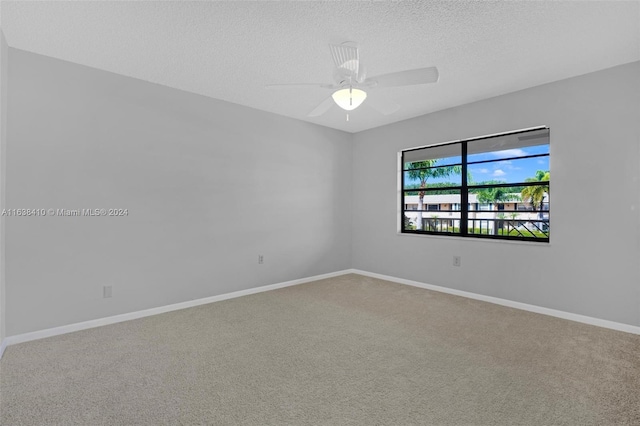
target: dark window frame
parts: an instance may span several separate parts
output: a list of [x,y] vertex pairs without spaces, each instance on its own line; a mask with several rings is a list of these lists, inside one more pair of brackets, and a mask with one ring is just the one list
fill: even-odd
[[[473,238],[514,241],[527,241],[548,243],[550,240],[549,235],[550,213],[550,198],[544,203],[544,207],[541,213],[546,213],[547,219],[534,220],[530,222],[538,222],[546,231],[546,237],[537,237],[468,233],[468,225],[469,221],[491,220],[503,227],[503,222],[509,219],[479,219],[469,218],[469,213],[485,212],[493,210],[474,210],[469,208],[469,189],[477,189],[507,187],[517,187],[536,186],[542,183],[550,187],[550,181],[532,182],[523,182],[475,185],[468,183],[468,165],[487,163],[493,161],[504,161],[505,159],[482,161],[468,161],[468,143],[475,141],[543,130],[551,131],[545,126],[538,127],[455,141],[403,150],[400,153],[400,193],[400,233],[405,234],[448,236],[467,238]],[[405,194],[411,192],[417,192],[417,189],[406,189],[405,184],[406,164],[404,159],[405,153],[413,151],[445,146],[446,145],[461,145],[461,163],[451,164],[461,166],[461,184],[448,187],[423,188],[424,192],[434,192],[446,190],[453,190],[460,191],[460,211],[448,210],[460,214],[459,232],[452,232],[432,231],[428,229],[415,230],[405,229],[405,212],[430,212],[427,207],[423,205],[423,210],[410,210],[404,209],[405,203]],[[534,154],[525,156],[509,158],[510,159],[519,159],[541,157],[550,158],[551,154],[550,150],[545,154]],[[500,213],[519,213],[518,206],[525,203],[521,201],[513,201],[515,210],[500,210]],[[441,165],[436,165],[425,169],[444,167]],[[439,220],[450,220],[444,217]],[[519,219],[518,222],[528,222]],[[443,209],[439,212],[448,212]]]

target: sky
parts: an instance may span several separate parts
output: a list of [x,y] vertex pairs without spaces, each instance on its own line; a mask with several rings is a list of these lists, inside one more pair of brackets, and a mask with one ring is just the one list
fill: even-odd
[[[540,145],[514,149],[510,149],[502,151],[474,154],[468,155],[468,162],[485,161],[491,160],[491,162],[476,164],[468,164],[468,170],[475,182],[490,181],[503,181],[507,183],[523,182],[527,178],[535,176],[537,170],[541,170],[545,171],[550,170],[549,163],[549,157],[538,157],[534,158],[503,160],[507,158],[545,153],[549,153],[549,145]],[[461,177],[457,175],[450,175],[452,176],[441,178],[430,178],[426,183],[448,182],[452,182],[456,184],[461,184]],[[460,163],[460,156],[440,159],[436,165],[441,165]],[[406,184],[419,183],[410,181],[405,174]]]

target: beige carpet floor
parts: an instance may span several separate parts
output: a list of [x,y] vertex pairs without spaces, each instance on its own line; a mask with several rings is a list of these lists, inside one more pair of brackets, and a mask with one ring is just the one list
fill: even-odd
[[356,275],[344,276],[8,347],[0,364],[1,425],[461,425],[640,425],[640,336],[623,333]]

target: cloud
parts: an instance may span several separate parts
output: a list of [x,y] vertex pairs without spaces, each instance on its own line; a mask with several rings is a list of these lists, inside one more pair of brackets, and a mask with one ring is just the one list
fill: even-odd
[[506,174],[503,170],[499,169],[497,169],[493,172],[492,176],[495,177],[500,177],[505,175]]
[[516,166],[512,165],[512,161],[510,160],[503,160],[496,163],[497,164],[503,167],[501,168],[503,169],[512,171],[513,170],[520,170],[523,168]]
[[473,169],[473,172],[484,174],[490,173],[489,172],[489,170],[485,168],[482,168],[478,169]]
[[518,157],[527,155],[529,154],[525,151],[521,149],[506,149],[508,150],[497,151],[489,153],[491,155],[497,158],[501,158]]

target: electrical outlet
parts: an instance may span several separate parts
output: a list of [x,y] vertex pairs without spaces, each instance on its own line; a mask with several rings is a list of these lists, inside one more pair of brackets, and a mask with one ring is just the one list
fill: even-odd
[[111,298],[112,296],[112,286],[104,286],[103,289],[103,298]]
[[453,256],[453,266],[460,267],[461,265],[461,257],[459,256]]
[[258,264],[263,264],[264,262],[264,256],[262,255],[258,255]]

